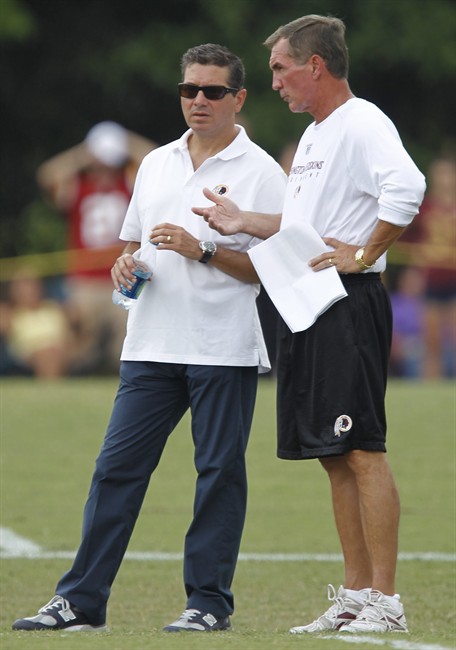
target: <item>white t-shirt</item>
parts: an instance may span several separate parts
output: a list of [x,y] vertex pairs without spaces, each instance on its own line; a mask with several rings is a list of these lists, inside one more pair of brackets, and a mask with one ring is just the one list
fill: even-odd
[[[379,219],[402,227],[408,225],[418,211],[425,191],[424,178],[404,148],[394,124],[377,106],[362,99],[353,98],[338,108],[319,124],[313,123],[305,130],[297,149],[289,176],[281,227],[302,219],[307,220],[322,237],[333,237],[343,242],[361,246],[365,244]],[[386,266],[386,253],[377,260],[371,271],[383,271]]]
[[136,304],[129,312],[126,338],[120,359],[129,360],[224,366],[260,366],[260,373],[270,368],[256,306],[259,285],[244,283],[224,273],[211,265],[188,259],[173,251],[157,250],[148,241],[153,225],[166,222],[181,226],[199,240],[212,241],[218,246],[244,252],[259,241],[246,234],[223,236],[211,229],[203,219],[192,212],[190,207],[212,205],[201,192],[204,187],[224,193],[244,210],[275,214],[282,212],[287,177],[276,161],[249,139],[244,129],[239,126],[239,133],[233,142],[225,149],[207,160],[195,171],[188,151],[189,130],[178,140],[154,150],[146,156],[138,172],[133,194],[120,235],[121,240],[141,242],[141,258],[154,266],[152,281],[147,283]]

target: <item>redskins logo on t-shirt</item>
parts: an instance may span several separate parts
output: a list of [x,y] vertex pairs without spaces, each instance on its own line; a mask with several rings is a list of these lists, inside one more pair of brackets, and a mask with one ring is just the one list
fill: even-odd
[[229,187],[226,185],[220,184],[216,186],[215,187],[212,191],[216,194],[221,195],[221,196],[229,192]]

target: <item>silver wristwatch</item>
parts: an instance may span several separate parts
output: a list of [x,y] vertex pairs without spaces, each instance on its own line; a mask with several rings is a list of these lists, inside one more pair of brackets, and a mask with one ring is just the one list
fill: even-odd
[[215,244],[211,241],[200,241],[199,244],[200,249],[203,251],[203,255],[198,261],[205,264],[209,261],[216,252],[217,248]]

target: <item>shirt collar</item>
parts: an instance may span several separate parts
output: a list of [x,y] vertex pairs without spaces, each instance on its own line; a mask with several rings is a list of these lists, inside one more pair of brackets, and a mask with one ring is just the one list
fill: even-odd
[[[249,138],[243,126],[236,124],[238,131],[238,133],[234,140],[224,149],[212,156],[214,158],[218,158],[222,160],[229,160],[243,155],[248,149]],[[176,141],[176,149],[180,150],[183,153],[188,153],[188,140],[193,130],[189,129]]]

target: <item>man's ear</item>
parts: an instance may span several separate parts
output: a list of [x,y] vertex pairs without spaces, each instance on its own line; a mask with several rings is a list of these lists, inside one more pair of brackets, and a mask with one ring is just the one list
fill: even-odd
[[311,66],[312,77],[315,79],[319,78],[326,67],[324,60],[318,54],[314,54],[310,57],[309,62]]
[[243,88],[244,89],[239,90],[236,95],[235,98],[235,109],[236,113],[240,112],[245,102],[247,95],[247,89]]

